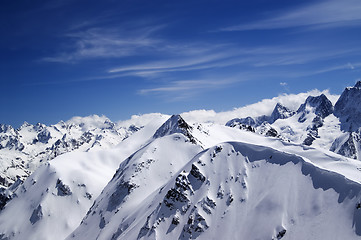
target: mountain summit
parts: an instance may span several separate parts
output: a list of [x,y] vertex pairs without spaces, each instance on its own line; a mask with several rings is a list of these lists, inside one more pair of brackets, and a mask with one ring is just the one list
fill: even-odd
[[350,158],[361,160],[361,126],[359,105],[361,98],[361,81],[353,87],[347,88],[334,108],[327,92],[313,95],[300,94],[294,99],[272,99],[272,104],[268,101],[261,101],[257,107],[268,110],[257,114],[244,108],[209,118],[202,111],[171,116],[159,114],[135,117],[123,122],[113,123],[104,116],[76,117],[68,121],[49,126],[42,124],[33,125],[26,123],[18,130],[6,125],[0,125],[0,186],[0,222],[0,240],[42,239],[47,240],[81,240],[90,239],[105,240],[140,239],[144,240],[157,239],[269,239],[276,240],[299,239],[361,239],[361,162]]
[[355,131],[361,127],[361,105],[360,107],[361,99],[361,81],[358,81],[354,87],[350,87],[346,88],[335,105],[335,110],[334,112],[335,116],[339,117],[341,122],[341,126],[342,130],[347,131]]
[[286,107],[279,103],[277,103],[270,117],[269,122],[270,123],[274,123],[276,120],[281,119],[285,119],[290,117],[294,115],[295,113],[295,112]]
[[152,138],[158,138],[162,137],[176,133],[180,133],[187,137],[192,143],[196,143],[196,142],[195,138],[191,135],[192,127],[179,115],[172,115],[155,133]]
[[333,113],[334,109],[331,101],[323,94],[319,95],[321,96],[310,96],[306,99],[305,103],[301,105],[297,111],[297,113],[302,113],[302,114],[299,119],[301,122],[305,120],[305,115],[311,112],[313,112],[318,116],[322,118],[324,118],[328,116]]

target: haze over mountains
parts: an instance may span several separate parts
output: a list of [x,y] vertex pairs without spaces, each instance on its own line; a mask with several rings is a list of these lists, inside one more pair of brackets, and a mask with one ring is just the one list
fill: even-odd
[[357,82],[355,86],[346,88],[340,97],[316,91],[305,94],[281,96],[249,106],[222,113],[201,110],[170,116],[162,114],[150,114],[134,117],[127,121],[114,123],[104,116],[77,117],[51,126],[24,123],[19,129],[0,124],[0,178],[1,190],[0,239],[220,239],[359,239],[361,235],[361,107],[361,82]]

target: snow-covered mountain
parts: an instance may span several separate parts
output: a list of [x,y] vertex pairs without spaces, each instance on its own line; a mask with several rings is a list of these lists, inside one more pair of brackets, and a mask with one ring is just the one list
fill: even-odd
[[359,239],[361,215],[358,208],[361,186],[337,173],[318,168],[307,160],[292,154],[277,151],[271,148],[236,142],[220,144],[197,155],[166,184],[141,195],[141,199],[134,204],[130,204],[139,196],[131,191],[122,191],[121,204],[114,208],[109,209],[109,204],[112,204],[111,197],[119,191],[120,179],[114,179],[108,186],[113,185],[113,194],[102,194],[98,199],[100,203],[93,206],[80,226],[68,239],[261,239]]
[[[116,145],[142,127],[133,125],[127,126],[119,126],[103,116],[94,115],[87,117],[75,117],[66,122],[62,121],[54,125],[48,126],[40,123],[33,125],[25,122],[20,128],[16,129],[8,125],[0,125],[0,208],[11,197],[12,189],[24,180],[36,169],[43,163],[55,158],[65,153],[75,151],[84,152],[102,149],[108,149]],[[12,185],[12,188],[6,189]],[[19,182],[14,185],[17,180]]]
[[94,116],[84,118],[76,118],[50,126],[25,124],[17,130],[2,124],[0,128],[2,176],[4,197],[13,196],[0,212],[0,239],[107,239],[323,239],[359,239],[361,235],[361,163],[360,158],[361,118],[357,118],[361,81],[354,87],[347,88],[340,98],[323,92],[306,95],[289,96],[289,103],[285,96],[263,101],[257,104],[255,113],[247,115],[253,107],[247,107],[224,113],[213,113],[203,110],[176,115],[150,114],[142,116],[133,116],[131,120],[115,123],[104,117]]
[[360,119],[361,117],[361,109],[359,104],[361,99],[361,81],[358,81],[354,87],[347,87],[344,91],[335,105],[335,116],[339,117],[341,122],[341,126],[342,130],[349,131],[349,132],[356,131],[361,127]]
[[355,86],[346,88],[334,105],[324,93],[317,96],[310,96],[301,104],[297,110],[288,109],[279,103],[277,103],[271,115],[267,116],[263,115],[256,117],[248,117],[231,119],[226,124],[226,126],[250,130],[266,136],[282,138],[283,140],[310,146],[318,147],[332,151],[344,156],[361,160],[360,148],[361,138],[360,132],[361,122],[361,111],[358,106],[361,101],[361,82],[357,82]]
[[[238,239],[295,239],[323,239],[358,239],[361,231],[357,225],[361,218],[355,216],[360,214],[357,207],[361,196],[361,177],[359,173],[361,162],[356,162],[331,153],[327,153],[314,149],[281,141],[275,138],[266,138],[250,131],[235,131],[228,127],[212,124],[195,126],[191,134],[206,147],[212,146],[216,142],[223,142],[198,153],[189,161],[189,156],[184,156],[185,152],[191,152],[194,147],[186,136],[178,132],[163,136],[162,148],[175,150],[173,157],[162,155],[165,159],[158,158],[137,170],[140,161],[144,163],[144,151],[149,154],[148,147],[136,153],[121,164],[116,174],[96,201],[78,228],[67,239]],[[180,162],[185,163],[176,173],[168,167]],[[177,147],[186,144],[180,153],[172,146],[174,139],[178,139]],[[173,116],[164,126],[169,126],[173,119],[178,117]],[[140,177],[137,172],[141,175],[151,175],[151,179]],[[133,183],[140,179],[147,182]],[[154,164],[165,160],[166,164]],[[326,221],[329,217],[334,221]]]
[[75,151],[60,156],[40,166],[15,192],[15,196],[6,205],[0,214],[0,239],[64,239],[74,228],[78,226],[88,210],[105,186],[111,179],[115,171],[121,162],[138,149],[148,144],[148,139],[151,138],[155,131],[167,118],[159,116],[140,130],[133,134],[123,141],[113,149],[85,152]]

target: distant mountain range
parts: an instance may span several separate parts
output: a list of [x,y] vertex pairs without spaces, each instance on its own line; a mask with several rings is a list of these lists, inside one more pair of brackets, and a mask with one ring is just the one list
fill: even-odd
[[[361,82],[357,82],[355,86],[346,88],[337,101],[323,93],[290,99],[291,105],[284,100],[274,104],[267,114],[248,116],[240,110],[222,114],[222,119],[229,119],[216,121],[217,115],[210,117],[203,111],[196,111],[179,115],[150,114],[136,117],[123,122],[114,123],[104,116],[75,117],[71,120],[50,126],[24,123],[18,130],[6,125],[0,125],[0,234],[0,240],[27,239],[236,239],[359,239],[361,235]],[[270,104],[263,101],[257,104],[258,108],[269,108]],[[239,113],[239,117],[234,118],[235,113]]]

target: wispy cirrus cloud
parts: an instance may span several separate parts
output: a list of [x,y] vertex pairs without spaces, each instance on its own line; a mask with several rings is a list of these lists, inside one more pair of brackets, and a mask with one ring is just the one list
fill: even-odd
[[186,99],[191,98],[199,94],[199,93],[211,90],[228,87],[233,84],[242,80],[242,78],[238,77],[230,77],[232,78],[214,79],[210,78],[191,80],[193,79],[187,80],[182,80],[172,81],[165,84],[161,86],[153,88],[146,88],[138,90],[138,94],[143,95],[151,95],[149,94],[156,95],[166,96],[171,101],[177,101]]
[[155,93],[172,92],[176,92],[186,90],[193,90],[199,88],[208,88],[208,89],[222,86],[227,85],[228,85],[235,82],[235,79],[225,79],[221,80],[207,79],[198,80],[200,79],[196,80],[186,80],[174,81],[166,85],[166,86],[154,88],[144,89],[139,90],[140,95],[141,94]]
[[321,1],[317,1],[313,4],[301,7],[267,19],[256,22],[236,25],[224,28],[220,31],[236,31],[257,30],[278,29],[298,27],[326,28],[350,26],[357,26],[361,25],[361,1],[357,0],[345,0],[341,1],[337,0],[325,0]]
[[[139,79],[141,83],[152,84],[149,88],[139,87],[137,93],[141,95],[156,95],[170,97],[174,100],[179,100],[198,95],[213,89],[230,87],[240,81],[266,79],[281,75],[280,81],[285,81],[284,77],[293,75],[298,77],[306,74],[313,75],[332,70],[334,69],[304,69],[300,72],[295,71],[300,65],[349,56],[360,51],[353,49],[344,48],[331,51],[326,47],[292,43],[285,45],[256,45],[245,48],[236,42],[217,41],[216,44],[204,39],[192,41],[179,41],[167,36],[164,30],[170,26],[153,24],[148,25],[143,23],[136,26],[128,24],[115,28],[114,26],[103,28],[92,26],[92,21],[73,26],[64,37],[68,40],[69,47],[63,49],[56,55],[44,58],[43,61],[65,63],[76,63],[87,60],[105,60],[114,59],[118,61],[109,61],[110,65],[107,71],[102,70],[99,75],[64,81],[60,81],[54,84],[89,81],[100,81],[108,79]],[[301,19],[306,18],[315,13],[307,13],[308,6],[296,13],[296,11],[279,16],[265,25],[261,22],[242,27],[238,26],[238,30],[257,29],[285,28],[288,19],[294,23],[288,26],[301,26]],[[307,20],[302,26],[310,25],[318,21],[315,15],[314,20]],[[233,74],[231,79],[224,79],[224,75],[229,72]],[[336,66],[336,69],[344,69],[344,66]],[[232,31],[237,28],[225,30]],[[286,84],[281,87],[287,88]]]
[[162,40],[152,37],[151,34],[166,26],[162,25],[156,26],[144,26],[135,30],[117,29],[90,28],[86,30],[72,33],[67,33],[64,37],[70,41],[69,47],[61,52],[54,56],[42,58],[43,61],[54,62],[74,62],[86,59],[107,58],[124,57],[138,55],[145,51],[148,51],[161,44]]
[[172,55],[169,60],[153,61],[146,63],[134,65],[123,66],[116,68],[110,69],[108,73],[127,72],[143,72],[147,71],[162,72],[176,71],[195,70],[209,68],[219,66],[224,66],[231,65],[238,61],[234,60],[236,59],[231,60],[231,58],[237,57],[238,54],[232,50],[222,49],[214,51],[212,47],[207,53],[206,51],[200,55],[198,54],[188,54],[181,56],[177,56],[175,59]]
[[327,59],[327,60],[340,57],[358,52],[358,49],[350,49],[334,51],[331,52],[326,50],[322,51],[317,51],[311,47],[298,47],[276,46],[253,48],[246,48],[240,49],[235,46],[217,47],[212,48],[211,45],[208,50],[203,50],[202,54],[184,54],[175,58],[174,55],[167,60],[155,61],[150,61],[139,64],[121,66],[108,70],[108,74],[123,73],[135,76],[149,77],[171,72],[180,72],[212,69],[216,69],[234,66],[239,66],[245,68],[257,68],[274,67],[298,65]]

